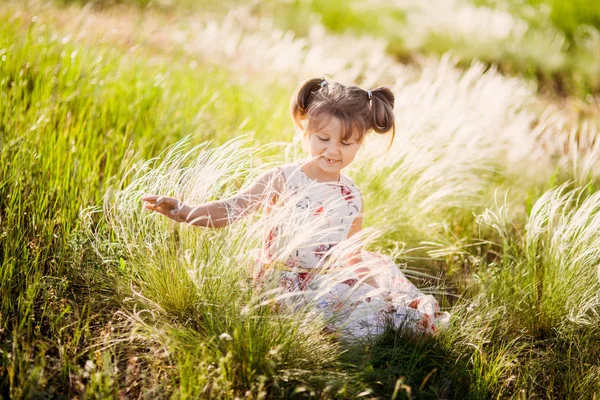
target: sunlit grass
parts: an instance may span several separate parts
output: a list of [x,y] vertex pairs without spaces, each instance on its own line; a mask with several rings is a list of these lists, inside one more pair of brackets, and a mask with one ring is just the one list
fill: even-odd
[[585,396],[598,391],[598,371],[593,362],[598,353],[597,313],[599,304],[597,270],[598,260],[598,194],[587,197],[582,189],[568,191],[565,185],[547,192],[535,203],[524,231],[520,233],[511,223],[505,207],[483,213],[480,221],[497,231],[500,239],[495,245],[502,256],[482,275],[484,291],[469,306],[459,310],[464,323],[451,334],[456,334],[457,345],[476,350],[468,356],[477,367],[474,371],[487,381],[488,390],[507,395],[517,388],[528,396],[539,394],[552,397],[576,397]]
[[[186,13],[203,9],[204,15],[223,16],[235,5],[248,11],[248,17],[263,19],[281,32],[290,30],[300,37],[307,38],[314,37],[314,24],[320,24],[330,33],[383,38],[389,55],[408,60],[418,59],[414,53],[439,55],[449,52],[459,57],[462,65],[478,60],[497,65],[506,73],[522,75],[537,82],[543,92],[563,96],[574,94],[581,98],[600,91],[600,66],[595,56],[600,48],[600,10],[592,1],[532,0],[524,3],[510,0],[462,0],[427,2],[396,0],[382,0],[366,3],[361,2],[301,1],[282,2],[276,1],[248,2],[208,2],[194,3],[186,0],[170,1],[137,0],[128,4],[119,0],[102,0],[94,3],[94,10],[107,10],[127,4],[139,10]],[[63,5],[80,4],[80,0],[56,0],[56,4]]]
[[[252,135],[252,129],[260,130],[247,115],[256,113],[263,96],[254,97],[248,86],[242,91],[226,72],[215,68],[198,71],[140,67],[135,60],[112,49],[99,48],[88,51],[69,42],[69,37],[49,31],[48,26],[24,23],[4,15],[1,36],[2,60],[0,64],[1,100],[2,180],[2,234],[1,333],[3,337],[3,371],[11,396],[26,396],[36,390],[63,390],[69,386],[69,375],[81,360],[96,324],[111,318],[96,314],[114,305],[114,275],[102,267],[103,260],[90,255],[89,246],[76,234],[81,225],[80,212],[90,206],[97,205],[124,160],[155,153],[159,142],[175,140],[192,132],[197,143],[213,137],[215,144],[226,139],[218,133],[230,126]],[[226,124],[217,123],[215,116],[223,106],[231,113]],[[46,355],[56,358],[60,363],[47,365],[44,361]],[[91,303],[78,305],[79,298],[87,298]],[[270,121],[278,120],[269,109]],[[254,113],[242,109],[250,105]]]
[[[143,209],[140,199],[143,193],[173,194],[192,204],[232,194],[241,180],[250,170],[249,162],[255,149],[241,147],[243,142],[237,141],[216,149],[194,148],[184,151],[183,145],[173,148],[160,160],[161,164],[139,169],[128,186],[107,196],[103,213],[117,239],[113,249],[107,252],[102,246],[106,239],[101,236],[94,239],[98,251],[104,254],[121,254],[125,271],[134,290],[127,305],[134,330],[140,329],[157,343],[152,346],[157,350],[162,346],[172,349],[181,360],[176,361],[179,374],[197,364],[179,364],[187,357],[199,357],[200,366],[213,364],[225,387],[215,389],[218,397],[230,391],[238,393],[267,384],[272,393],[287,391],[283,382],[290,381],[320,384],[314,389],[326,392],[353,385],[336,370],[338,345],[322,332],[324,326],[310,309],[291,315],[274,313],[271,307],[258,306],[251,280],[253,261],[250,250],[258,246],[262,229],[256,225],[278,223],[265,218],[254,220],[252,225],[242,222],[220,230],[203,229],[179,225]],[[196,355],[189,350],[199,343],[205,343],[208,352]],[[214,379],[201,369],[197,372],[208,375],[206,385],[211,385]],[[306,234],[308,226],[293,228]],[[203,390],[196,381],[191,389]],[[147,323],[145,315],[153,316]],[[166,328],[169,335],[160,334]],[[316,371],[318,378],[311,377]]]
[[[184,22],[176,28],[164,22],[162,13],[119,16],[37,4],[26,10],[11,2],[0,18],[0,367],[0,394],[15,397],[56,396],[205,397],[210,398],[300,396],[348,398],[371,392],[382,397],[413,395],[461,398],[466,392],[476,398],[519,396],[579,397],[598,392],[597,209],[598,157],[596,128],[591,124],[574,125],[555,107],[540,113],[533,88],[520,78],[509,79],[477,62],[461,70],[453,58],[425,59],[410,67],[400,65],[386,53],[386,40],[329,33],[314,23],[304,38],[276,31],[268,13],[257,16],[244,7],[211,24]],[[349,172],[365,195],[366,225],[380,234],[364,238],[366,245],[405,261],[423,290],[451,291],[454,321],[448,330],[433,338],[416,338],[395,331],[351,347],[322,333],[324,321],[308,307],[293,315],[274,313],[269,298],[255,295],[247,270],[268,218],[262,213],[219,231],[174,224],[142,209],[139,197],[149,191],[198,202],[230,194],[275,162],[292,160],[301,154],[298,145],[263,147],[259,145],[291,139],[293,131],[286,112],[290,94],[298,80],[333,72],[335,80],[364,86],[391,85],[396,95],[397,139],[386,154],[384,140],[371,139]],[[524,17],[499,14],[501,18],[516,18],[505,36],[469,38],[481,25],[457,38],[471,58],[513,39]],[[144,29],[101,32],[107,22],[136,22]],[[330,16],[362,12],[350,4],[319,8]],[[557,54],[546,44],[519,55],[530,61],[533,54]],[[190,139],[167,153],[162,152],[188,135]],[[161,35],[148,40],[148,32],[160,28]],[[226,37],[228,46],[219,47],[215,38]],[[357,33],[375,25],[360,25],[355,17]],[[402,12],[389,17],[409,21]],[[295,227],[306,232],[319,227]],[[545,191],[566,181],[569,185]]]
[[293,2],[283,5],[268,1],[253,5],[257,12],[275,16],[281,26],[290,28],[301,35],[306,35],[314,21],[319,21],[331,32],[339,33],[348,32],[386,39],[389,54],[408,60],[418,59],[415,53],[440,55],[449,52],[459,57],[462,65],[469,65],[474,59],[497,65],[506,73],[522,75],[537,82],[542,91],[563,96],[571,93],[583,98],[589,93],[597,93],[600,88],[599,73],[600,65],[594,56],[600,48],[600,10],[594,2],[578,1],[531,0],[524,3],[508,0],[461,0],[428,2],[397,0],[381,0],[367,3],[356,1],[339,3],[323,1]]

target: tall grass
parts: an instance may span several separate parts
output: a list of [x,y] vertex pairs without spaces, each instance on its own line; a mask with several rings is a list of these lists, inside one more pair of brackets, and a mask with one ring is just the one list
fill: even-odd
[[[531,89],[522,81],[503,78],[496,71],[488,70],[481,64],[475,64],[463,73],[455,67],[455,60],[445,56],[438,65],[433,63],[423,69],[418,80],[399,83],[395,86],[398,134],[389,151],[383,152],[385,139],[369,141],[353,173],[365,193],[366,224],[379,227],[383,232],[382,241],[389,248],[402,243],[413,249],[422,247],[421,242],[443,242],[461,246],[466,238],[476,238],[480,232],[473,215],[495,205],[496,197],[509,190],[511,203],[515,205],[513,218],[523,221],[525,216],[524,204],[528,196],[528,191],[543,187],[553,171],[548,154],[540,147],[536,138],[538,128],[532,129],[537,117],[530,109],[533,99]],[[540,126],[539,130],[544,133],[548,130]],[[413,254],[423,257],[423,251]]]
[[[256,150],[242,147],[243,142],[237,141],[212,150],[196,147],[184,152],[181,145],[173,148],[157,163],[136,169],[132,182],[121,190],[107,196],[103,213],[116,239],[113,251],[123,260],[125,290],[131,285],[136,288],[128,305],[128,317],[136,332],[145,332],[146,340],[158,342],[152,346],[168,347],[174,354],[175,373],[183,374],[191,368],[194,376],[206,374],[207,384],[218,398],[229,392],[243,394],[245,390],[267,390],[271,394],[287,392],[286,386],[294,381],[301,382],[308,388],[316,390],[325,397],[355,384],[337,372],[339,345],[322,332],[324,326],[309,308],[291,315],[274,313],[269,307],[256,306],[255,293],[251,279],[253,262],[250,249],[259,247],[262,229],[256,224],[279,224],[283,220],[271,221],[267,218],[237,223],[220,230],[202,229],[180,225],[176,227],[167,219],[144,210],[140,200],[143,193],[172,194],[192,204],[232,194],[238,187],[240,180],[252,171],[248,163]],[[213,365],[224,380],[214,379],[203,366]],[[107,240],[99,235],[97,250],[105,257],[109,254],[102,247]],[[208,350],[197,355],[189,350],[198,344],[205,344]],[[206,386],[193,381],[192,390],[206,390]],[[298,232],[311,232],[311,226],[293,227]],[[168,329],[169,335],[161,335],[161,329]],[[190,362],[189,357],[199,357],[196,362]],[[180,381],[187,379],[185,375],[178,375]],[[144,318],[144,312],[153,318]]]
[[598,281],[597,276],[598,254],[598,193],[586,197],[584,189],[568,190],[565,185],[545,193],[534,205],[524,231],[520,233],[511,222],[505,206],[495,211],[488,210],[480,216],[480,222],[493,228],[498,234],[497,250],[502,257],[481,276],[483,291],[468,307],[457,310],[463,323],[453,334],[465,357],[470,358],[487,389],[502,395],[515,395],[519,390],[526,397],[538,395],[553,397],[584,397],[598,392],[598,371],[594,361],[597,356]]
[[[501,397],[582,397],[598,391],[597,209],[597,134],[592,125],[569,125],[564,114],[554,109],[540,112],[534,89],[519,78],[509,79],[477,62],[461,70],[454,58],[423,59],[412,67],[402,66],[385,53],[387,41],[365,37],[358,43],[352,34],[330,35],[317,23],[303,39],[274,28],[275,22],[241,7],[219,22],[194,24],[190,17],[176,29],[159,13],[129,17],[35,4],[27,10],[14,3],[3,5],[0,21],[0,335],[0,393],[7,397],[63,396],[98,397],[295,397],[345,398],[358,396]],[[308,307],[293,315],[277,313],[252,290],[247,270],[268,218],[259,214],[220,231],[178,226],[143,211],[138,197],[149,190],[197,202],[229,195],[277,161],[294,159],[301,154],[297,145],[258,147],[292,137],[285,106],[298,79],[326,72],[343,82],[358,82],[366,88],[390,84],[396,94],[397,138],[388,153],[382,153],[386,139],[371,138],[350,172],[365,196],[366,226],[379,230],[379,237],[364,237],[364,243],[410,263],[409,268],[439,275],[453,291],[453,325],[435,338],[419,338],[393,331],[351,347],[322,332],[325,321]],[[120,31],[118,39],[101,28],[118,21],[135,22],[144,29]],[[162,155],[162,150],[189,134],[188,143]],[[249,142],[228,142],[233,137],[245,134]],[[152,40],[146,33],[161,26]],[[227,46],[214,45],[224,35]]]
[[[194,140],[201,141],[209,137],[222,140],[216,132],[221,129],[213,116],[218,108],[225,107],[235,116],[227,119],[227,125],[245,125],[250,131],[254,123],[238,112],[249,105],[257,112],[262,97],[239,101],[247,92],[241,92],[225,71],[210,69],[190,74],[190,69],[141,68],[130,58],[112,49],[99,48],[88,51],[69,42],[69,36],[48,30],[48,25],[24,22],[11,15],[2,16],[0,80],[2,86],[1,119],[2,196],[1,207],[2,254],[1,315],[3,394],[28,397],[38,390],[59,393],[78,388],[71,383],[78,366],[84,363],[95,331],[110,319],[110,311],[119,297],[112,298],[115,281],[111,270],[105,270],[103,261],[89,252],[89,245],[78,232],[81,225],[80,211],[100,202],[109,183],[124,159],[130,159],[136,152],[151,155],[159,142],[173,140],[203,124]],[[185,91],[197,93],[194,102]],[[46,363],[46,355],[57,362]]]
[[284,6],[266,2],[255,5],[256,12],[271,16],[283,26],[290,27],[301,36],[308,36],[311,24],[318,21],[331,32],[364,35],[386,39],[388,53],[403,60],[418,61],[418,54],[439,55],[449,52],[460,58],[461,66],[467,66],[473,61],[480,61],[499,66],[506,73],[524,76],[536,82],[544,93],[562,96],[574,94],[584,100],[589,93],[596,94],[600,87],[597,77],[599,65],[595,57],[600,47],[598,7],[592,3],[548,0],[518,2],[506,0],[480,1],[459,0],[428,2],[397,0],[384,0],[366,4],[358,1],[346,2],[342,5],[321,1],[305,2],[293,2]]

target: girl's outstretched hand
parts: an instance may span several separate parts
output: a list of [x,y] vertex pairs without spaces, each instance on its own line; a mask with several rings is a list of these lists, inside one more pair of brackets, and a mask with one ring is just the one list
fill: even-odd
[[180,210],[183,208],[183,204],[178,200],[174,198],[170,197],[155,195],[144,195],[141,200],[145,202],[144,206],[148,209],[157,212],[175,220],[179,221]]

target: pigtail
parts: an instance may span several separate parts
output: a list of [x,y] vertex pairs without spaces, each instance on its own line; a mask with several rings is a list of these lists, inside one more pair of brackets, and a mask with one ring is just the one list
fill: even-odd
[[294,124],[297,128],[302,129],[301,122],[306,116],[312,99],[311,96],[314,97],[313,93],[321,89],[324,81],[322,78],[315,78],[309,80],[298,86],[292,97],[290,104],[290,113]]
[[371,128],[378,133],[386,133],[391,130],[390,144],[392,143],[395,135],[395,127],[393,110],[395,98],[391,90],[384,87],[380,87],[370,91],[371,97]]

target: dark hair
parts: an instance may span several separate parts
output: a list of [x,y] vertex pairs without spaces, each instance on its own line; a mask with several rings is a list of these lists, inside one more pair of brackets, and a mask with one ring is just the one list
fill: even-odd
[[[296,127],[309,133],[318,131],[322,123],[332,116],[337,118],[341,122],[343,140],[348,140],[355,131],[359,134],[359,141],[363,139],[364,135],[371,130],[384,135],[391,130],[391,136],[390,145],[393,140],[395,133],[394,116],[393,112],[394,102],[394,96],[390,89],[383,87],[379,87],[368,92],[356,86],[345,86],[336,82],[330,82],[320,78],[309,80],[298,86],[290,102],[290,114]],[[302,122],[307,120],[308,125],[303,127]]]

